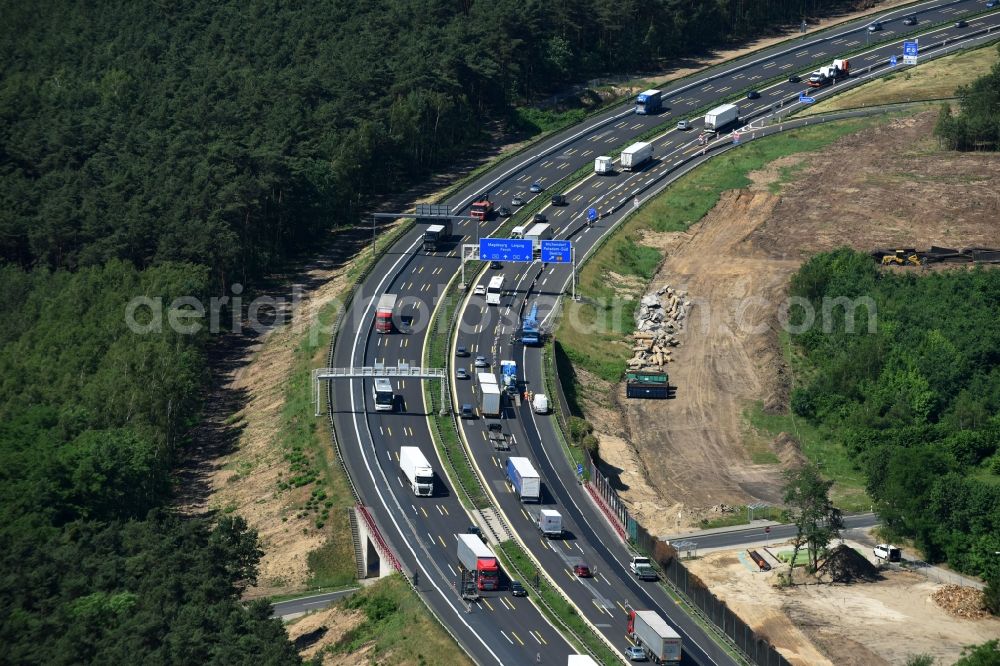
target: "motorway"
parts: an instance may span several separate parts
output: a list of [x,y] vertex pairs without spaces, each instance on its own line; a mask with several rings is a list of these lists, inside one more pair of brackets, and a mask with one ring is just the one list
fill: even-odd
[[[395,414],[375,413],[369,380],[353,379],[332,382],[332,415],[342,455],[353,482],[406,571],[420,570],[419,593],[477,663],[562,663],[573,650],[528,600],[511,598],[507,592],[487,593],[480,602],[466,605],[452,587],[458,576],[454,534],[463,532],[471,520],[437,463],[438,488],[433,498],[415,498],[399,477],[397,460],[399,445],[418,446],[437,464],[419,380],[398,380],[396,389],[401,401]],[[624,604],[657,609],[685,634],[685,663],[731,663],[731,659],[654,584],[639,584],[623,571],[626,549],[581,490],[559,447],[541,444],[557,442],[551,417],[537,418],[523,406],[506,415],[521,454],[531,457],[544,478],[548,501],[560,509],[574,538],[550,545],[542,540],[504,486],[498,463],[477,440],[481,421],[470,423],[466,433],[488,486],[519,536],[591,622],[618,648],[624,646]],[[655,126],[677,120],[776,75],[806,71],[864,43],[869,21],[856,21],[790,47],[780,45],[745,58],[697,80],[664,88],[667,111],[657,116],[634,116],[630,106],[615,108],[548,139],[495,168],[446,202],[460,214],[477,194],[488,190],[497,205],[507,205],[534,180],[548,186]],[[418,250],[422,228],[405,234],[378,262],[343,317],[330,362],[335,368],[404,362],[420,366],[430,315],[445,285],[459,270],[458,248],[430,254]],[[689,165],[699,162],[694,133],[669,132],[655,141],[658,161],[642,172],[584,181],[567,194],[568,205],[546,213],[562,239],[572,234],[580,257],[625,213],[621,208],[642,186],[652,186],[686,158]],[[491,362],[515,357],[530,386],[541,386],[539,350],[510,346],[512,329],[472,321],[462,341],[488,352]],[[924,25],[982,11],[982,2],[923,3],[922,6],[880,14],[885,29],[871,39],[890,39],[902,29],[900,17],[915,11]],[[373,303],[382,292],[400,295],[399,334],[379,335],[372,330]],[[542,267],[509,265],[502,270],[511,285],[521,285],[502,307],[515,313]],[[767,111],[778,101],[793,98],[803,86],[783,83],[761,90],[761,99],[741,101],[743,116]],[[535,284],[552,296],[562,291],[570,276],[565,266],[550,266]],[[854,71],[901,52],[898,40],[890,45],[850,57]],[[456,226],[457,242],[471,242],[496,231],[498,220]],[[596,569],[597,577],[583,581],[564,573],[570,557],[585,557]],[[592,228],[583,228],[581,213],[591,205],[608,214]],[[1000,23],[995,13],[969,22],[969,31]],[[459,402],[471,401],[462,396],[472,382],[455,382]]]

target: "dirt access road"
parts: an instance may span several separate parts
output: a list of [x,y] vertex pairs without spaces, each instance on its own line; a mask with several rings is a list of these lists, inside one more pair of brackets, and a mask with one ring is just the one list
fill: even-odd
[[[994,186],[1000,176],[1000,161],[993,156],[942,152],[931,134],[937,111],[928,111],[911,118],[895,120],[846,136],[821,151],[782,158],[751,177],[755,184],[743,190],[727,192],[708,215],[684,233],[647,236],[642,242],[662,248],[667,256],[650,289],[666,284],[685,290],[693,306],[670,368],[671,384],[678,387],[674,401],[618,401],[620,430],[626,437],[601,435],[601,454],[628,488],[622,494],[653,534],[669,534],[710,514],[714,505],[780,501],[781,469],[799,456],[793,439],[785,437],[768,448],[783,464],[754,464],[746,443],[751,439],[743,413],[754,401],[762,401],[765,409],[782,410],[787,403],[789,379],[778,342],[778,307],[784,300],[790,275],[812,254],[846,245],[863,252],[882,247],[973,246],[1000,247],[1000,194]],[[777,182],[783,181],[777,194],[772,191]]]

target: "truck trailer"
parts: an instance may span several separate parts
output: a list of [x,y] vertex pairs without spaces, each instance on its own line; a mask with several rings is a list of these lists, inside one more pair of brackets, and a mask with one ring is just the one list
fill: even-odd
[[537,254],[541,252],[541,240],[552,240],[552,229],[550,225],[546,223],[536,223],[524,234],[524,240],[531,240],[533,245],[533,252]]
[[375,329],[377,333],[383,334],[392,333],[394,329],[393,320],[393,316],[397,299],[397,295],[388,293],[380,296],[376,306],[375,319]]
[[594,167],[595,174],[602,175],[614,174],[613,163],[611,156],[599,156],[595,158]]
[[850,66],[849,60],[845,59],[835,59],[830,66],[825,66],[812,73],[807,82],[808,87],[818,88],[830,83],[849,76]]
[[719,131],[728,125],[738,121],[739,117],[739,107],[734,104],[724,104],[708,111],[704,120],[706,130]]
[[638,94],[636,98],[635,109],[636,114],[650,115],[658,113],[662,110],[662,98],[660,90],[651,89]]
[[507,477],[522,502],[540,502],[540,477],[527,457],[511,457],[507,459],[506,471]]
[[680,663],[682,652],[681,639],[678,633],[673,629],[654,611],[634,611],[629,611],[629,616],[627,624],[627,633],[647,654],[655,663]]
[[428,497],[433,494],[434,476],[433,469],[420,449],[414,446],[404,446],[400,447],[399,459],[400,469],[409,482],[414,495]]
[[502,409],[502,401],[501,390],[494,374],[487,372],[479,372],[477,375],[481,400],[480,411],[485,416],[495,417],[500,416]]
[[499,586],[499,567],[497,558],[490,548],[475,534],[457,534],[457,554],[460,565],[466,571],[474,574],[477,588],[486,591],[498,590]]
[[524,346],[538,346],[542,344],[542,337],[540,327],[538,320],[538,303],[532,305],[528,315],[523,319],[522,324],[521,341]]
[[567,666],[598,666],[598,663],[590,655],[568,655]]
[[516,362],[511,360],[502,360],[500,364],[501,368],[501,379],[504,390],[510,395],[516,395],[518,392],[517,367]]
[[545,537],[550,538],[562,538],[563,534],[562,519],[561,515],[557,510],[542,509],[539,514],[537,523],[540,530]]
[[631,171],[639,168],[653,156],[653,144],[644,142],[637,142],[624,149],[621,154],[621,168],[625,171]]
[[423,247],[424,251],[435,251],[443,248],[444,244],[451,238],[452,232],[452,225],[450,219],[441,223],[430,225],[425,229],[423,237]]

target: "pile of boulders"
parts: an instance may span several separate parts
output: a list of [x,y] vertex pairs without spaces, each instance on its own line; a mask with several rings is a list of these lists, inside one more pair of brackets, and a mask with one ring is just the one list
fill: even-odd
[[671,349],[681,344],[676,336],[681,330],[691,302],[685,299],[686,293],[665,285],[655,292],[643,296],[636,314],[636,330],[633,334],[633,356],[627,363],[629,370],[648,370],[663,371],[665,366],[672,361]]

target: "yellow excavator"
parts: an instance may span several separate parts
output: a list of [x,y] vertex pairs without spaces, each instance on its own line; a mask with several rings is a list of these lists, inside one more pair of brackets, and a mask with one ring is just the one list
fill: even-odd
[[921,266],[921,261],[915,250],[895,250],[895,253],[887,253],[882,256],[882,265],[900,265],[911,264],[917,266]]

